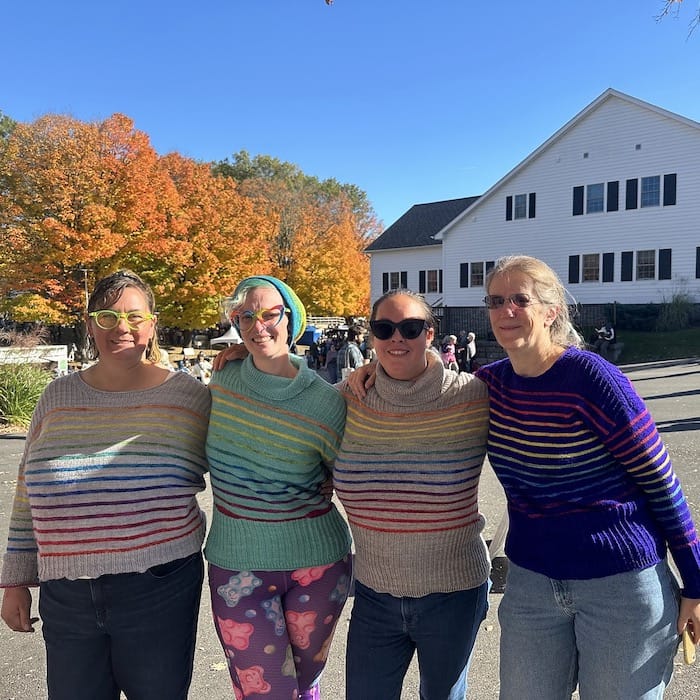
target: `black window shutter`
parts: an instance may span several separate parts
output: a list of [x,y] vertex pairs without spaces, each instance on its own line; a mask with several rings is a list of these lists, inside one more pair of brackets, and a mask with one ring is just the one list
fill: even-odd
[[603,276],[602,280],[605,284],[605,282],[614,282],[614,253],[603,253],[603,265],[602,274]]
[[529,193],[528,217],[529,218],[536,218],[536,193]]
[[469,263],[460,263],[460,287],[462,288],[469,287]]
[[696,247],[696,279],[700,279],[700,247]]
[[614,211],[618,211],[619,207],[619,181],[612,181],[607,183],[607,211],[610,212]]
[[676,187],[677,177],[675,173],[664,175],[663,207],[664,206],[676,205]]
[[389,289],[389,273],[383,273],[382,276],[382,283],[383,293],[385,293],[390,290]]
[[439,278],[438,287],[438,292],[441,293],[443,292],[443,270],[439,268],[438,275],[438,280]]
[[638,208],[638,179],[628,179],[626,182],[626,203],[625,207],[627,210],[636,209]]
[[513,196],[507,196],[506,201],[506,220],[508,221],[512,220],[513,216]]
[[422,269],[419,273],[419,294],[426,294],[426,272]]
[[407,272],[403,270],[400,274],[401,286],[404,289],[408,289],[407,278]]
[[658,280],[667,280],[672,278],[671,272],[672,264],[672,249],[659,249],[659,269]]
[[574,216],[583,215],[584,191],[584,186],[577,186],[573,188],[573,206],[572,215]]
[[579,268],[580,259],[578,255],[569,255],[569,272],[568,281],[570,284],[574,284],[579,283],[580,277],[580,266]]
[[621,254],[621,281],[633,281],[633,251],[623,251]]

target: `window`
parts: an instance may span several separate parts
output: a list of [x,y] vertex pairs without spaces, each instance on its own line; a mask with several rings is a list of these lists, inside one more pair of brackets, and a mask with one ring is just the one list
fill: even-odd
[[439,272],[437,269],[427,270],[427,293],[437,293],[442,291],[439,284]]
[[586,207],[586,213],[588,214],[598,212],[602,212],[604,209],[604,183],[595,183],[587,186]]
[[641,180],[641,207],[658,207],[660,204],[660,176],[653,176],[651,177],[643,177]]
[[475,287],[484,286],[484,262],[477,262],[475,263],[471,263],[470,267],[471,271],[470,280],[470,286]]
[[408,288],[407,277],[407,271],[402,271],[400,272],[386,272],[382,274],[382,282],[383,294],[393,289]]
[[655,250],[644,250],[642,251],[637,251],[636,280],[652,280],[656,278],[655,261]]
[[506,220],[510,221],[514,219],[536,218],[536,193],[530,193],[528,194],[519,194],[512,196],[510,195],[506,197]]
[[582,257],[582,282],[598,282],[600,279],[600,256],[597,254],[584,254]]

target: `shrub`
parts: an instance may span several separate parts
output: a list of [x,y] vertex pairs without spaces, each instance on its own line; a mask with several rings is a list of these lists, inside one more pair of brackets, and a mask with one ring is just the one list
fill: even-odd
[[672,295],[670,302],[665,300],[661,307],[659,315],[656,322],[656,331],[672,331],[685,329],[690,326],[691,314],[693,303],[689,295],[682,292],[677,292]]
[[2,364],[0,368],[0,415],[5,423],[13,426],[26,428],[29,424],[35,407],[43,391],[52,378],[50,372],[36,365]]

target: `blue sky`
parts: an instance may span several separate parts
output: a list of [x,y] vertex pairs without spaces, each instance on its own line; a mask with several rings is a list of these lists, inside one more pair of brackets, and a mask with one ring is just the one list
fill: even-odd
[[656,21],[664,0],[533,0],[478,2],[467,0],[337,0],[330,7],[322,0],[227,0],[191,2],[154,0],[64,0],[8,3],[2,10],[4,71],[0,84],[0,111],[19,121],[31,121],[45,113],[64,113],[86,121],[103,119],[118,111],[131,117],[161,155],[173,151],[200,160],[222,160],[242,149],[296,163],[306,174],[352,183],[362,188],[387,227],[414,204],[481,194],[605,90],[608,86],[700,122],[700,29],[688,39],[688,26],[699,4],[694,0],[684,0],[679,17]]

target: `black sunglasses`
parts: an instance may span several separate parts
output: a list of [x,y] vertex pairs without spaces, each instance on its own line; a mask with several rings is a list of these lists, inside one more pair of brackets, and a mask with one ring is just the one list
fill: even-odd
[[402,337],[407,340],[413,340],[420,336],[422,332],[430,327],[425,319],[406,319],[397,323],[387,320],[374,320],[369,323],[373,334],[378,340],[389,340],[393,335],[395,330],[398,329]]
[[518,293],[507,297],[496,295],[488,295],[484,297],[483,301],[488,309],[498,309],[502,307],[507,303],[511,303],[520,308],[525,308],[533,304],[540,303],[539,300],[534,299],[527,294],[523,293]]

